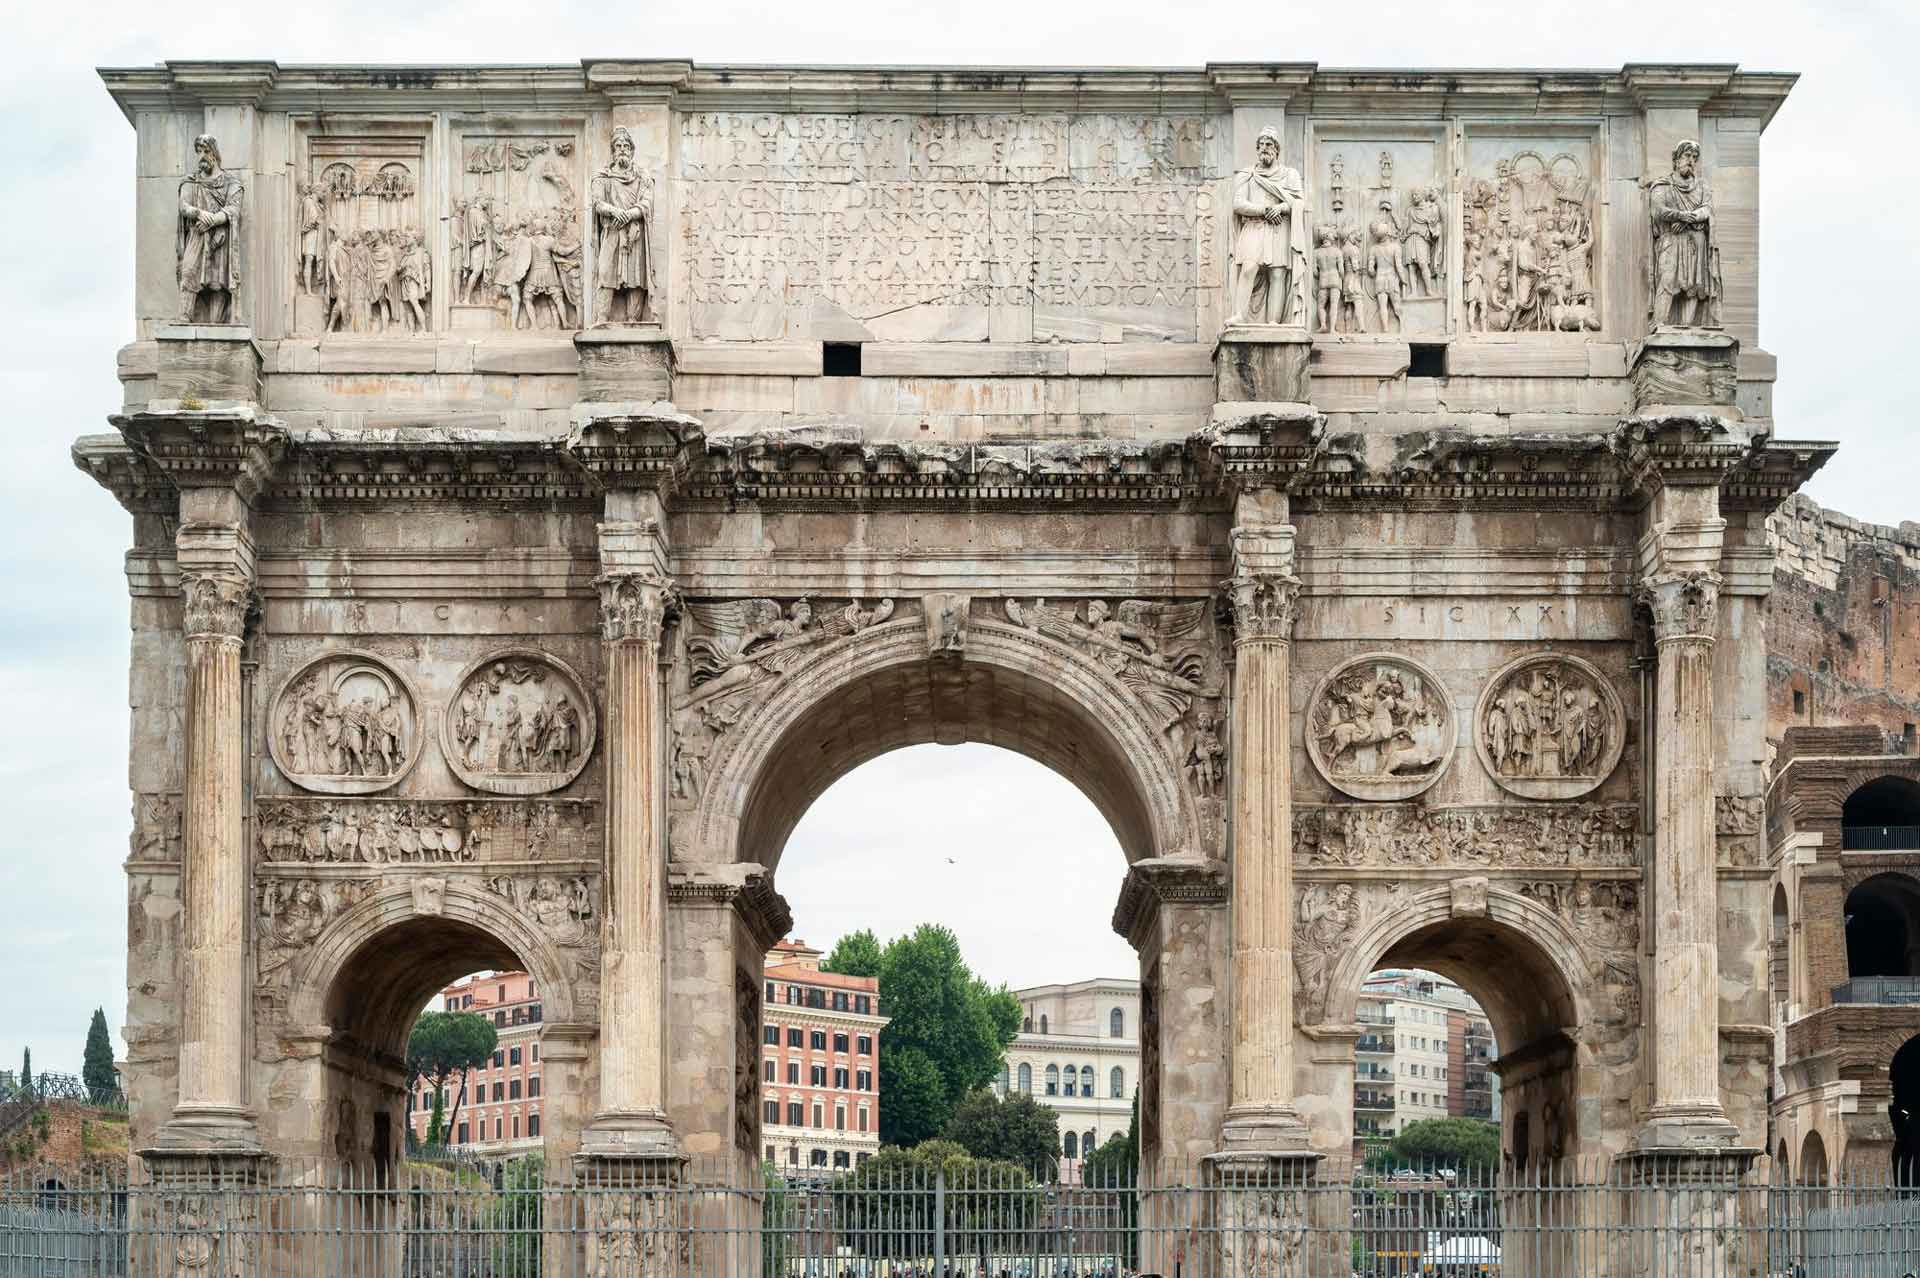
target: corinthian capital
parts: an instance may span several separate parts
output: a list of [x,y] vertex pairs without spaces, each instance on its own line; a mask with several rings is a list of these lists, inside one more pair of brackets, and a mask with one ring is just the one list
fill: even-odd
[[1223,587],[1232,608],[1235,644],[1262,641],[1291,641],[1301,584],[1297,577],[1287,574],[1260,574],[1241,572],[1224,582]]
[[1695,571],[1660,573],[1645,579],[1640,586],[1640,599],[1651,610],[1656,640],[1693,638],[1711,641],[1717,633],[1717,599],[1722,580],[1716,572]]
[[250,581],[236,572],[182,570],[181,587],[184,603],[184,633],[189,638],[243,638],[252,597]]
[[671,581],[653,572],[606,573],[595,579],[600,595],[603,636],[607,642],[640,641],[657,646],[667,619],[678,610],[678,595]]

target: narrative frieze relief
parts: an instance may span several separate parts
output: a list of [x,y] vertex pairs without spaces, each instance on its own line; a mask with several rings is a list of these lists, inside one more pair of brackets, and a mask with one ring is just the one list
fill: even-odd
[[1519,138],[1488,135],[1469,139],[1464,221],[1462,306],[1465,325],[1469,332],[1586,332],[1600,329],[1597,260],[1595,145],[1593,137]]
[[1571,597],[1508,596],[1487,598],[1392,596],[1339,598],[1316,592],[1317,586],[1306,591],[1300,599],[1296,638],[1411,640],[1416,639],[1569,641],[1632,635],[1632,605],[1626,594]]
[[456,865],[465,863],[530,860],[591,862],[600,856],[595,804],[589,800],[540,800],[522,803],[498,800],[329,800],[294,798],[261,798],[255,804],[256,845],[261,862],[280,864]]
[[1433,866],[1484,867],[1634,867],[1640,863],[1634,805],[1583,803],[1568,805],[1523,805],[1435,808],[1415,804],[1303,807],[1295,809],[1293,824],[1295,855],[1301,865],[1311,867]]
[[1320,333],[1442,333],[1447,330],[1446,245],[1448,182],[1439,170],[1438,146],[1431,140],[1372,140],[1343,137],[1318,139],[1315,197],[1320,206],[1313,251],[1315,320]]
[[1305,733],[1309,757],[1330,786],[1354,797],[1385,801],[1409,798],[1433,785],[1451,760],[1457,737],[1455,715],[1443,684],[1434,673],[1408,658],[1386,653],[1369,653],[1346,661],[1326,675],[1308,699]]
[[601,904],[600,880],[597,875],[522,874],[497,875],[486,880],[487,889],[511,903],[519,912],[534,922],[562,952],[573,981],[585,992],[598,981],[601,965],[599,953]]
[[326,653],[292,674],[276,694],[268,711],[269,749],[276,765],[293,783],[307,790],[338,794],[364,794],[389,788],[411,771],[418,758],[422,736],[417,699],[407,679],[385,661],[370,653],[349,650]]
[[583,769],[595,743],[596,718],[582,678],[556,657],[534,649],[501,650],[476,662],[462,674],[457,693],[441,720],[442,748],[456,775],[473,788],[501,794],[532,795],[559,789],[572,782]]
[[184,835],[184,809],[179,795],[163,793],[135,793],[132,800],[133,824],[129,842],[130,859],[142,862],[178,863],[181,857]]
[[451,303],[455,329],[578,328],[583,310],[583,173],[577,138],[566,133],[468,133],[459,140],[459,165],[449,223],[453,229],[455,292]]
[[1520,884],[1519,893],[1537,902],[1566,922],[1581,940],[1597,950],[1632,950],[1638,945],[1640,933],[1639,886],[1634,881],[1612,880],[1597,882],[1575,880],[1571,882],[1532,881]]
[[1493,675],[1475,710],[1475,744],[1484,767],[1500,787],[1524,798],[1573,799],[1598,787],[1616,768],[1624,745],[1626,724],[1623,707],[1610,681],[1589,663],[1566,654],[1539,654],[1522,657]]

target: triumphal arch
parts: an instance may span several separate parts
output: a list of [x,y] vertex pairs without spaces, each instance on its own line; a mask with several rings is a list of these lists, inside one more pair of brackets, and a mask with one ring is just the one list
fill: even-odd
[[1775,438],[1772,356],[1758,346],[1760,139],[1793,78],[1696,63],[1571,72],[1324,71],[1311,64],[1231,63],[1184,70],[863,70],[592,61],[549,67],[363,68],[188,62],[103,73],[136,135],[136,315],[111,432],[80,438],[73,459],[133,514],[128,1045],[137,1145],[159,1169],[289,1157],[379,1168],[398,1156],[408,1023],[444,980],[481,966],[526,967],[545,1001],[546,1163],[759,1159],[761,955],[789,923],[776,882],[783,843],[813,798],[858,763],[908,743],[982,741],[1027,753],[1077,783],[1110,819],[1126,858],[1105,884],[1143,977],[1143,1162],[1239,1166],[1349,1148],[1361,979],[1384,963],[1455,975],[1493,1015],[1509,1159],[1749,1159],[1766,1143],[1768,886],[1761,836],[1767,516],[1832,450]]

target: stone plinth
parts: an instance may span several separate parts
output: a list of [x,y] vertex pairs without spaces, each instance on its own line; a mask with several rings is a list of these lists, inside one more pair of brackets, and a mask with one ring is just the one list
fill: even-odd
[[154,330],[158,364],[153,399],[179,401],[188,408],[199,408],[222,403],[258,403],[261,399],[262,352],[250,329],[239,325],[161,325]]
[[597,328],[575,334],[574,341],[579,358],[579,399],[590,403],[670,401],[675,360],[672,343],[657,325]]
[[1313,342],[1304,328],[1288,326],[1237,326],[1224,329],[1213,353],[1217,400],[1224,402],[1309,402],[1311,398],[1309,367]]
[[1733,408],[1737,388],[1738,340],[1730,334],[1714,330],[1686,329],[1657,329],[1629,351],[1629,366],[1636,410],[1643,415],[1662,412],[1695,413],[1712,410],[1724,416],[1739,416]]

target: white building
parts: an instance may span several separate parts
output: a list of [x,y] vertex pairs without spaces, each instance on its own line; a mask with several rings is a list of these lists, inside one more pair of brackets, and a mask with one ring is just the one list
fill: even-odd
[[1458,984],[1429,972],[1390,970],[1374,973],[1363,985],[1356,1014],[1363,1033],[1357,1041],[1354,1107],[1356,1152],[1367,1143],[1391,1138],[1412,1122],[1454,1116],[1498,1120],[1497,1080],[1488,1068],[1493,1038],[1483,1009]]
[[1112,1136],[1127,1133],[1140,1067],[1138,1027],[1140,1000],[1138,980],[1101,978],[1072,983],[1036,986],[1014,991],[1023,1008],[1022,1029],[1010,1046],[996,1091],[1003,1095],[1013,1091],[1027,1092],[1059,1113],[1063,1175],[1071,1175],[1085,1156]]

